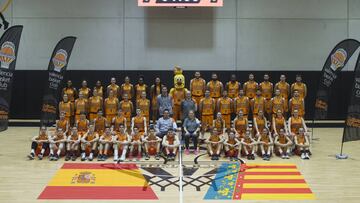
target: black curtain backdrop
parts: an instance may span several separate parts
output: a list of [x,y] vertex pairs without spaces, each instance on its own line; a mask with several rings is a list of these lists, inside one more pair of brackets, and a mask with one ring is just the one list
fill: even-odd
[[[42,96],[45,88],[44,83],[48,78],[47,70],[16,70],[14,79],[10,115],[10,119],[39,119],[41,110],[42,100]],[[306,99],[306,119],[312,119],[313,117],[316,90],[321,71],[201,71],[203,78],[207,81],[210,79],[213,72],[218,74],[220,80],[224,83],[229,82],[230,75],[235,73],[242,86],[248,78],[248,73],[254,73],[256,82],[261,82],[265,73],[270,75],[270,79],[274,84],[278,81],[281,74],[285,74],[289,83],[294,83],[296,74],[301,74],[308,88],[308,95]],[[123,79],[127,74],[131,79],[132,84],[136,84],[139,75],[144,75],[146,84],[151,86],[156,77],[160,77],[163,83],[169,87],[173,87],[173,71],[118,71],[98,70],[94,71],[82,70],[68,70],[64,79],[65,83],[68,79],[72,80],[75,87],[79,88],[82,80],[87,80],[90,88],[92,88],[97,80],[102,81],[104,88],[108,85],[111,77],[116,77],[118,85],[123,84]],[[333,87],[334,88],[329,98],[328,118],[333,120],[346,118],[348,100],[350,97],[354,75],[352,71],[344,71],[340,73]],[[186,71],[185,69],[184,73],[186,80],[186,87],[189,88],[189,82],[195,71]]]

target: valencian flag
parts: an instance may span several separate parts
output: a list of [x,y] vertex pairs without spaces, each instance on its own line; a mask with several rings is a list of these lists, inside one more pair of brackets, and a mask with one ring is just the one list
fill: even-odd
[[331,88],[334,82],[338,78],[339,73],[347,63],[350,58],[360,45],[359,41],[352,39],[346,39],[337,44],[331,52],[328,57],[324,65],[320,78],[319,85],[316,97],[315,108],[315,112],[314,119],[327,119],[328,101],[331,92]]
[[98,200],[102,199],[113,200],[119,199],[126,200],[156,200],[158,199],[156,195],[149,185],[147,181],[135,164],[114,164],[110,163],[98,164],[70,163],[65,163],[52,179],[37,199],[85,199]]
[[71,53],[75,42],[76,41],[76,37],[69,36],[64,38],[58,42],[51,56],[48,68],[48,78],[45,91],[44,92],[42,109],[41,118],[41,125],[51,125],[55,123],[56,119],[58,104],[58,96],[60,93],[60,88],[62,84]]
[[24,26],[16,25],[18,26],[13,26],[8,29],[2,36],[0,40],[0,64],[1,62],[0,71],[0,131],[5,131],[8,127],[8,118],[10,107],[11,93],[13,77],[15,68],[21,35]]
[[355,68],[354,73],[354,81],[352,91],[352,93],[349,106],[348,107],[348,111],[345,126],[343,138],[343,142],[351,141],[360,140],[360,54],[359,54]]

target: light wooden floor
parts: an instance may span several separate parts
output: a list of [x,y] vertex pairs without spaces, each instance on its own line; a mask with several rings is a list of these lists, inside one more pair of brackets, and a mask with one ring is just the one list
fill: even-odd
[[[316,202],[360,202],[360,142],[355,142],[345,143],[344,152],[350,155],[350,159],[346,160],[335,160],[334,155],[339,152],[342,133],[342,129],[330,128],[314,129],[314,136],[320,139],[313,141],[312,149],[313,155],[311,160],[304,161],[297,157],[294,157],[288,160],[284,160],[277,158],[273,158],[270,162],[277,163],[292,163],[296,164],[315,195],[317,198]],[[81,200],[71,201],[51,201],[37,200],[38,195],[42,192],[48,182],[63,163],[63,161],[51,162],[47,160],[39,161],[28,161],[25,156],[29,153],[31,137],[38,132],[38,128],[22,127],[12,127],[5,132],[0,133],[0,202],[8,203],[13,202],[25,203],[28,202],[90,202]],[[179,195],[176,187],[168,187],[164,193],[158,187],[153,187],[160,200],[151,202],[178,202]],[[199,192],[195,192],[194,188],[185,187],[184,192],[184,202],[205,202],[203,198],[207,190],[207,187]],[[177,175],[177,169],[168,169],[173,175]],[[193,160],[194,156],[185,156],[184,159],[189,161]],[[209,171],[209,169],[199,169],[196,174],[200,174],[203,171]],[[262,163],[262,159],[257,159],[249,162]],[[143,201],[127,201],[122,202],[145,202]],[[209,201],[212,202],[225,202],[223,201]],[[293,201],[281,201],[284,202],[295,202]],[[206,157],[200,160],[205,161]],[[116,202],[114,201],[103,201],[106,202]]]

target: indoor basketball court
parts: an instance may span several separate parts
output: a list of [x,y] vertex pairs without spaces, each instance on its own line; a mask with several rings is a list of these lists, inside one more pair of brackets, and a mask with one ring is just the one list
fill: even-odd
[[360,1],[312,0],[308,1],[286,0],[76,0],[0,0],[0,202],[197,202],[359,202],[360,176],[359,142],[360,138],[360,39],[359,21]]

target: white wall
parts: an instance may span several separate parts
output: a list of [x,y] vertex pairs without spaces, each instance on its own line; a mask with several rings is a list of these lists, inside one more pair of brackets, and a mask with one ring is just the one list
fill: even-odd
[[60,38],[69,35],[77,36],[78,40],[70,60],[69,69],[84,70],[102,69],[111,70],[165,70],[177,63],[186,69],[221,70],[320,70],[329,52],[337,42],[349,37],[360,40],[360,0],[224,0],[224,8],[192,8],[184,9],[162,8],[137,8],[137,0],[14,0],[12,7],[7,10],[5,16],[14,24],[24,24],[23,37],[20,46],[17,69],[46,69],[52,49]]

